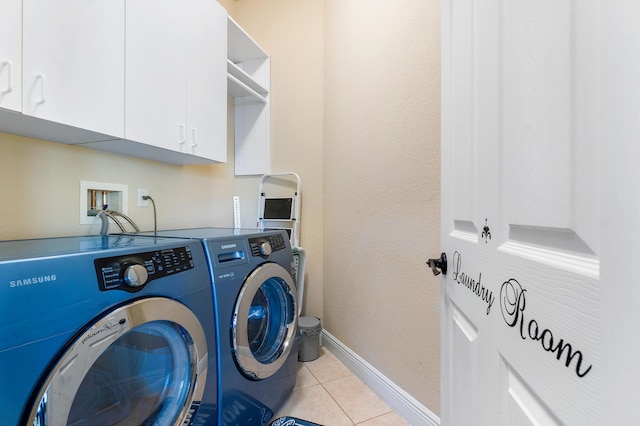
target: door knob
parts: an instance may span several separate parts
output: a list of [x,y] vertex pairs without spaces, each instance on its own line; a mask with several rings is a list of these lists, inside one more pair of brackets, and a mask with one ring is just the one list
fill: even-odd
[[439,259],[429,259],[426,263],[431,269],[434,275],[436,276],[440,274],[446,275],[447,271],[447,258],[445,253],[443,251]]

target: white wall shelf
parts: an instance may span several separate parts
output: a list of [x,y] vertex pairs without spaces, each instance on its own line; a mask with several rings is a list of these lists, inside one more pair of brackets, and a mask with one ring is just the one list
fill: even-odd
[[228,59],[227,64],[227,73],[229,94],[233,97],[253,96],[266,104],[269,90],[255,80],[242,69]]
[[228,17],[228,58],[235,63],[241,63],[260,58],[266,59],[270,56],[230,17]]
[[227,34],[228,38],[227,83],[228,95],[234,98],[235,134],[235,175],[262,175],[270,172],[270,108],[269,104],[270,90],[270,59],[268,55],[232,18],[228,16]]

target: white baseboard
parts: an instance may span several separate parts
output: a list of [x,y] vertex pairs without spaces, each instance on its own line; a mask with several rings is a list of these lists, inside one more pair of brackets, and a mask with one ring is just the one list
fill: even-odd
[[398,413],[406,419],[412,426],[440,426],[440,418],[425,406],[419,402],[359,356],[328,332],[322,329],[322,345],[337,358],[351,371],[376,393]]

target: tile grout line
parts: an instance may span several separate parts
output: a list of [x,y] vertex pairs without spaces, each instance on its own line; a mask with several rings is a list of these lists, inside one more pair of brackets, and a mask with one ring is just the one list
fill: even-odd
[[[323,389],[332,399],[351,422],[352,426],[356,426],[365,422],[387,415],[395,411],[390,407],[390,411],[381,414],[365,419],[358,423],[349,415],[337,399],[333,395],[324,385],[326,383],[330,383],[345,379],[352,376],[361,381],[357,376],[355,376],[351,371],[349,375],[321,382],[314,372],[303,363],[303,367],[307,369],[316,380],[322,387]],[[365,387],[373,392],[366,384],[367,383],[362,382]]]
[[[320,380],[313,371],[309,368],[303,363],[304,368],[308,368],[307,369],[315,379],[322,388],[325,391],[338,407],[343,414],[350,420],[351,426],[355,426],[356,424],[355,422],[344,409],[340,403],[336,399],[329,391]],[[343,378],[340,378],[327,381],[325,383],[332,382]]]
[[356,425],[355,421],[349,415],[342,406],[323,384],[324,383],[320,383],[323,389],[330,397],[336,404],[340,410],[344,413],[347,418],[351,421],[351,425],[354,426]]
[[[342,410],[352,423],[353,426],[356,426],[363,423],[389,414],[395,412],[390,406],[389,408],[390,410],[384,413],[371,417],[364,419],[358,423],[347,413],[340,403],[331,393],[324,385],[323,383],[320,383],[324,389],[339,407]],[[345,377],[337,379],[332,380],[325,382],[327,383],[334,382],[346,378]],[[370,388],[365,384],[364,384],[366,388],[370,390]],[[354,377],[358,377],[354,375]]]

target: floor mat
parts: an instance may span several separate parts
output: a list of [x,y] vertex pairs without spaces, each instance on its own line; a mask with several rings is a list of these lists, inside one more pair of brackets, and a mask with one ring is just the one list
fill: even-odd
[[274,420],[270,422],[268,426],[322,426],[320,424],[288,416],[284,416],[286,417],[281,417]]

